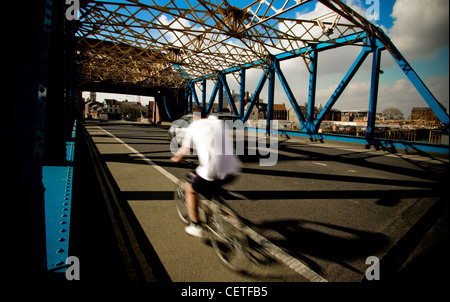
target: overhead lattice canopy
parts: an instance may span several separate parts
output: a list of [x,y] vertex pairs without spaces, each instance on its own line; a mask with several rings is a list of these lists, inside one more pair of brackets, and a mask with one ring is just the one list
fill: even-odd
[[[256,1],[196,0],[120,0],[116,1],[85,1],[81,9],[80,24],[76,33],[77,43],[78,82],[106,82],[121,84],[132,84],[144,87],[183,87],[189,80],[216,76],[218,72],[236,67],[258,67],[263,68],[271,61],[271,56],[286,52],[294,53],[303,58],[308,69],[311,58],[310,45],[322,42],[359,45],[369,45],[369,37],[378,36],[380,30],[340,1],[318,0],[260,0]],[[297,19],[303,7],[317,4],[327,7],[327,14],[308,20]],[[306,50],[299,53],[299,49]],[[360,39],[353,37],[359,35]]]

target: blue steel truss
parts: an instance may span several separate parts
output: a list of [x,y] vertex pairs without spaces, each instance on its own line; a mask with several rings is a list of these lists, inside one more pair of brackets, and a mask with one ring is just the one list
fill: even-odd
[[[264,85],[268,79],[267,125],[265,131],[270,134],[270,125],[273,115],[275,80],[276,74],[296,115],[301,126],[301,132],[279,130],[279,133],[309,137],[313,139],[329,139],[363,143],[373,145],[398,147],[403,148],[411,148],[419,150],[448,153],[448,146],[434,146],[412,143],[386,141],[374,138],[375,125],[378,95],[381,55],[384,50],[388,49],[395,61],[439,119],[447,131],[449,131],[449,117],[430,91],[400,52],[385,34],[379,29],[380,37],[369,37],[369,46],[362,46],[362,50],[347,72],[330,98],[317,117],[314,117],[315,97],[317,77],[317,66],[319,54],[324,51],[339,47],[345,46],[345,44],[333,43],[319,43],[310,45],[293,52],[285,52],[271,57],[270,63],[256,62],[242,66],[227,69],[212,75],[208,78],[215,78],[215,84],[208,103],[206,105],[206,78],[190,80],[187,93],[190,112],[192,108],[192,98],[196,106],[200,105],[195,88],[195,82],[202,81],[202,104],[210,112],[218,94],[218,111],[222,110],[223,98],[223,91],[225,90],[228,101],[232,109],[232,113],[240,116],[244,122],[248,119]],[[318,132],[322,121],[342,94],[367,57],[371,53],[373,54],[367,132],[366,138],[357,138],[339,135],[323,135]],[[280,67],[279,62],[297,57],[306,52],[311,53],[309,86],[307,116],[304,116]],[[246,69],[263,64],[264,72],[261,77],[245,112],[244,110],[245,77]],[[239,109],[235,105],[225,75],[231,73],[239,71],[240,85]],[[367,39],[367,33],[363,32],[343,37],[346,41],[353,41]]]

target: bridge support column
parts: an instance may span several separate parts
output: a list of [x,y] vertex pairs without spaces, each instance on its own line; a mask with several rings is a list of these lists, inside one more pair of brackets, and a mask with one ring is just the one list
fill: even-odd
[[374,139],[375,127],[376,115],[378,95],[379,81],[380,68],[381,56],[381,48],[376,47],[373,53],[373,58],[371,78],[370,96],[369,105],[368,119],[367,128],[367,134],[366,139]]
[[268,98],[267,115],[266,124],[266,133],[269,134],[271,133],[271,122],[273,118],[274,97],[275,87],[275,60],[272,60],[271,66],[270,67],[268,71],[269,71],[269,77]]
[[318,57],[318,52],[315,46],[311,53],[310,73],[309,82],[309,86],[308,103],[307,110],[306,129],[302,129],[302,132],[314,132],[315,108],[316,87],[317,79]]
[[205,110],[206,108],[206,79],[203,79],[202,82],[202,106]]
[[241,68],[240,73],[240,89],[239,108],[239,115],[241,118],[244,117],[245,97],[245,90],[246,74],[246,70],[243,68]]

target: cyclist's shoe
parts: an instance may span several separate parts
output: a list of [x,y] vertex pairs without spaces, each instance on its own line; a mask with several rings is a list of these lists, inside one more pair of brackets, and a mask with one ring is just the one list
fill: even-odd
[[191,223],[190,225],[185,227],[185,229],[186,233],[190,235],[195,237],[202,238],[203,236],[203,228],[199,225],[198,225]]

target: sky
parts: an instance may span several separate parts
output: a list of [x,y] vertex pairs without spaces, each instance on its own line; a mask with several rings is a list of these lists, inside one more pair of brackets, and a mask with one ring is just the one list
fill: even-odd
[[[439,102],[449,109],[449,0],[346,0],[344,2],[370,21],[383,29],[431,91]],[[381,68],[384,73],[380,77],[379,95],[377,111],[381,112],[387,108],[394,107],[400,109],[406,118],[409,117],[412,107],[424,107],[428,106],[400,69],[388,52],[384,51],[382,55]],[[325,105],[345,74],[360,52],[360,47],[351,47],[347,46],[319,53],[316,98],[316,106]],[[370,54],[365,62],[334,106],[334,108],[342,110],[353,109],[367,109],[369,101],[370,79],[372,58]],[[282,70],[299,104],[303,105],[307,100],[308,96],[309,74],[302,59],[287,60],[281,63]],[[325,14],[329,10],[322,5],[313,2],[289,13],[291,17],[306,19]],[[246,89],[253,92],[261,76],[261,70],[247,70]],[[277,78],[275,89],[275,103],[281,104],[285,102],[287,109],[291,106]],[[126,99],[137,101],[139,97],[103,94],[98,93],[97,100],[104,98]],[[227,78],[230,88],[239,92],[239,86],[235,78],[228,74]],[[267,82],[260,97],[267,102]],[[230,4],[242,7],[241,0],[229,0]],[[214,84],[208,81],[207,88],[207,95],[211,92]],[[151,99],[147,97],[140,97],[140,101],[145,105]]]
[[[428,87],[439,102],[449,109],[449,0],[379,0],[379,20],[369,20],[383,29]],[[386,50],[382,54],[381,68],[384,72],[380,77],[379,95],[377,108],[377,112],[381,112],[385,109],[392,107],[400,109],[406,118],[410,115],[412,107],[428,107],[426,103]],[[360,52],[360,47],[343,47],[336,49],[319,53],[316,98],[316,106],[325,105],[345,74]],[[355,109],[367,109],[369,101],[370,81],[370,75],[372,63],[372,56],[370,55],[353,79],[333,108],[342,110]],[[308,99],[309,74],[300,58],[283,62],[282,69],[299,105],[303,105]],[[366,13],[376,1],[354,0],[343,1],[367,18]],[[325,13],[327,9],[320,5],[315,5],[304,11],[296,12],[296,18],[307,18]],[[281,86],[278,82],[276,86],[275,103],[285,103],[287,108],[291,106]],[[254,71],[255,75],[247,75],[247,81],[256,82],[262,73]],[[267,86],[260,95],[267,101]]]

